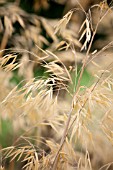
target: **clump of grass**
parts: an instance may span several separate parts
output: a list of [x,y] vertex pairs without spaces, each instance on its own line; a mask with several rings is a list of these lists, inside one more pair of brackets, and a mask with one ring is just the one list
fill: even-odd
[[[112,66],[112,62],[106,67],[95,72],[93,82],[88,86],[81,86],[81,81],[85,70],[91,62],[94,63],[97,71],[98,65],[94,59],[101,55],[111,47],[113,42],[111,42],[99,51],[95,50],[93,53],[91,49],[95,35],[101,22],[106,16],[111,11],[112,7],[108,8],[104,8],[105,6],[104,2],[93,6],[86,13],[80,5],[80,9],[86,17],[80,29],[80,37],[78,43],[85,36],[85,40],[80,50],[82,54],[83,49],[85,54],[81,63],[82,65],[78,72],[77,54],[76,51],[76,44],[70,36],[65,37],[67,50],[67,47],[71,49],[75,57],[74,67],[72,67],[70,71],[59,58],[59,57],[49,50],[43,50],[39,47],[43,54],[43,57],[38,57],[34,55],[44,68],[49,75],[38,78],[26,79],[22,86],[19,89],[17,84],[1,101],[1,119],[11,119],[13,127],[16,127],[15,133],[21,129],[22,131],[21,135],[15,139],[11,146],[2,149],[3,160],[10,158],[12,162],[15,160],[20,161],[24,164],[23,168],[27,170],[40,170],[45,169],[50,170],[76,169],[80,170],[105,169],[112,169],[113,158],[112,156],[113,152],[112,145],[113,141],[112,137],[113,121],[112,109],[113,99],[113,89]],[[21,66],[25,63],[15,63],[15,55],[8,55],[0,59],[1,70],[8,71],[8,72]],[[66,14],[59,22],[55,30],[55,34],[59,33],[60,34],[67,32],[67,27],[72,16],[76,9],[73,9]],[[99,17],[96,24],[93,23],[92,16],[92,10],[98,9],[99,13]],[[13,59],[11,63],[7,64],[8,60],[12,58]],[[73,80],[72,73],[75,74],[75,80]],[[51,57],[51,61],[47,60]],[[73,89],[69,90],[71,86]]]

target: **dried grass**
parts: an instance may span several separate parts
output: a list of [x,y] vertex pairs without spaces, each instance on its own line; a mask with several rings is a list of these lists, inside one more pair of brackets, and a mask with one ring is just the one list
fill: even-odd
[[[23,168],[27,170],[58,170],[69,169],[73,170],[75,169],[80,170],[113,169],[113,151],[112,147],[113,143],[113,85],[113,79],[112,72],[113,63],[110,64],[102,70],[96,71],[94,82],[89,87],[81,86],[81,80],[85,69],[87,65],[106,50],[107,50],[112,43],[98,51],[92,53],[91,49],[94,38],[98,28],[104,18],[112,7],[110,8],[105,8],[104,3],[91,7],[87,13],[85,12],[86,18],[80,29],[81,33],[79,40],[72,39],[72,33],[70,38],[69,36],[65,37],[65,41],[71,49],[75,60],[73,72],[79,76],[75,92],[73,93],[69,91],[70,84],[74,84],[72,80],[71,72],[62,61],[59,57],[49,50],[43,50],[36,39],[34,40],[38,45],[38,50],[44,54],[38,57],[33,53],[37,63],[42,63],[42,65],[50,75],[48,77],[34,78],[29,78],[24,81],[21,88],[18,88],[18,85],[14,87],[9,87],[9,78],[5,80],[4,75],[10,76],[11,72],[19,67],[23,67],[22,64],[27,66],[28,57],[25,61],[21,59],[20,63],[16,62],[19,55],[9,54],[0,59],[0,73],[4,84],[0,84],[6,94],[0,95],[1,101],[0,113],[2,119],[10,119],[12,123],[15,133],[18,133],[21,129],[22,131],[21,135],[14,140],[14,143],[10,146],[1,150],[3,161],[10,158],[10,162],[19,161],[23,164]],[[53,34],[53,28],[49,29],[48,25],[44,19],[35,20],[31,21],[39,24],[41,21],[47,32],[54,42],[57,42],[57,36],[55,35],[58,31],[64,38],[64,33],[68,34],[66,28],[75,10],[70,10],[59,22],[56,27],[55,34]],[[85,55],[82,61],[82,66],[79,73],[77,71],[77,59],[76,46],[77,42],[80,48],[85,51]],[[100,18],[96,24],[96,26],[92,24],[91,11],[94,8],[100,8]],[[6,34],[10,29],[10,37],[13,31],[12,20],[13,19],[6,16],[4,19]],[[33,38],[37,38],[32,34],[30,35],[31,29],[33,34],[34,28],[27,29],[25,34]],[[24,28],[24,22],[17,16],[19,24]],[[82,48],[79,42],[85,36],[85,40],[82,46]],[[24,16],[27,15],[21,11]],[[95,67],[99,66],[95,63]],[[12,62],[8,63],[10,59]]]

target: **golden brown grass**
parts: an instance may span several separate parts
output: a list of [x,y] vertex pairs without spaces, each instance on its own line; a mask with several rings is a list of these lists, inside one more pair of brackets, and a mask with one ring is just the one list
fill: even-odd
[[[10,119],[14,129],[14,133],[21,134],[16,136],[14,142],[12,145],[1,150],[1,162],[10,158],[10,162],[15,162],[27,170],[65,170],[63,169],[72,170],[76,169],[79,170],[102,170],[106,169],[113,170],[113,149],[112,147],[113,141],[113,78],[112,71],[113,63],[108,64],[107,66],[97,71],[98,64],[97,64],[95,59],[104,52],[108,52],[108,48],[113,46],[111,42],[99,51],[96,50],[92,52],[91,50],[95,35],[101,23],[109,12],[111,12],[112,7],[106,9],[104,1],[103,3],[92,6],[87,13],[81,7],[80,9],[84,14],[86,18],[80,29],[80,33],[79,40],[75,39],[72,32],[71,33],[68,27],[72,14],[78,10],[74,9],[68,12],[58,23],[55,29],[55,34],[60,34],[65,37],[66,49],[70,48],[74,55],[75,63],[74,67],[67,68],[64,63],[60,59],[59,57],[49,50],[44,50],[37,46],[38,50],[40,50],[43,55],[37,57],[37,55],[33,53],[37,63],[40,63],[45,68],[47,73],[49,73],[48,77],[34,78],[28,78],[27,76],[20,89],[18,85],[13,87],[8,85],[9,81],[6,76],[10,75],[12,70],[23,67],[25,63],[21,59],[20,63],[15,63],[18,56],[11,54],[7,55],[0,59],[0,75],[3,76],[3,83],[0,87],[6,92],[0,95],[1,105],[0,109],[1,119]],[[85,68],[92,62],[95,66],[95,75],[91,75],[95,77],[93,82],[89,87],[81,86],[81,81]],[[81,62],[82,66],[78,74],[77,69],[78,65],[77,58],[76,45],[80,47],[81,54],[84,49],[85,55]],[[49,30],[48,34],[56,41],[57,36],[52,34],[51,29],[50,31],[47,24],[42,18],[42,22],[45,26],[45,30]],[[92,11],[96,9],[99,11],[97,22],[93,24]],[[75,72],[75,80],[79,73],[77,84],[73,81],[71,72]],[[85,36],[85,40],[82,46],[80,42]],[[70,84],[73,84],[73,88],[70,93]],[[27,53],[28,52],[23,50],[19,52]],[[10,59],[13,61],[7,64]],[[63,43],[61,42],[57,45],[59,46]],[[18,168],[17,164],[14,169]]]

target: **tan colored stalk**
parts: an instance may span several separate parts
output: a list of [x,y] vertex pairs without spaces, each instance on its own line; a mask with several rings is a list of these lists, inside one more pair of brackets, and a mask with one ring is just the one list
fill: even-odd
[[[74,106],[74,101],[76,96],[79,91],[80,84],[83,73],[87,63],[87,61],[89,58],[89,54],[93,41],[99,25],[102,20],[106,15],[108,13],[109,9],[107,11],[100,19],[97,23],[95,30],[93,31],[93,35],[92,35],[90,43],[87,50],[85,59],[84,60],[82,68],[80,74],[78,81],[78,82],[75,94],[74,95],[72,100],[72,104],[69,114],[68,118],[63,134],[61,141],[60,146],[55,156],[55,158],[53,162],[53,165],[52,170],[56,170],[57,169],[57,165],[60,152],[62,149],[66,139],[66,137],[70,128],[71,128],[76,119],[76,116],[75,118],[71,124],[70,126],[71,116]],[[104,73],[104,71],[101,75],[101,76],[91,91],[91,92],[95,89],[97,85]],[[87,98],[84,103],[82,107],[79,112],[79,114],[80,114],[88,99],[89,98]]]

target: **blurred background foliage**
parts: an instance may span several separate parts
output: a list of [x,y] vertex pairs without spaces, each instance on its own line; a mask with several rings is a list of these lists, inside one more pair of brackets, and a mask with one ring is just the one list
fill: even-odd
[[[74,59],[69,49],[68,50],[70,57],[66,57],[66,54],[64,50],[58,51],[57,49],[62,47],[66,45],[65,42],[73,41],[76,51],[80,52],[81,45],[78,40],[80,36],[79,29],[81,24],[84,20],[84,15],[79,12],[75,13],[72,17],[69,25],[68,26],[68,37],[62,32],[60,36],[54,34],[54,28],[58,20],[64,16],[67,12],[73,8],[77,8],[79,6],[76,0],[1,0],[0,3],[0,50],[9,49],[1,52],[0,55],[2,56],[6,54],[10,51],[17,51],[18,57],[19,62],[25,62],[24,68],[19,71],[19,74],[22,74],[23,77],[27,76],[27,78],[33,77],[32,69],[36,74],[37,66],[41,67],[40,63],[37,60],[37,56],[44,56],[43,52],[38,48],[46,49],[50,50],[58,55],[63,62],[68,66],[73,65]],[[109,40],[113,38],[111,35],[113,24],[111,15],[110,14],[104,22],[102,28],[101,26],[96,35],[92,46],[92,50],[99,49],[106,45]],[[93,5],[97,3],[102,3],[98,0],[80,0],[79,2],[86,12],[92,4]],[[29,65],[29,67],[28,75],[24,75],[25,70],[28,69],[25,65]],[[112,1],[107,1],[106,8],[107,8],[111,5]],[[98,12],[94,13],[95,19],[98,15]],[[80,59],[84,57],[80,54]],[[32,54],[36,54],[36,56]]]

